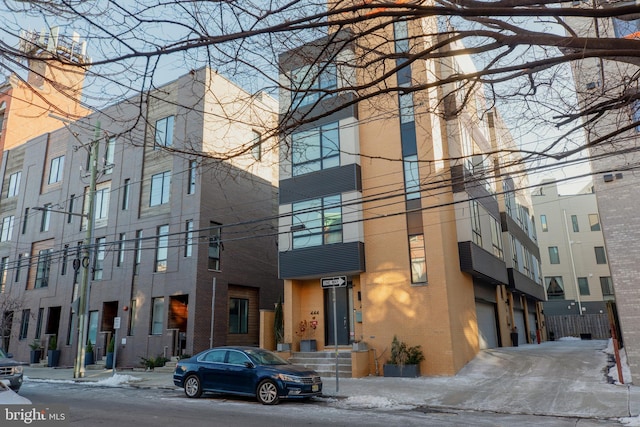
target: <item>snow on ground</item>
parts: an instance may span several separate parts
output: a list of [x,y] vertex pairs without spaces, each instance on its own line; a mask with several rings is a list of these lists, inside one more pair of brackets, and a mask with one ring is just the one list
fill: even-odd
[[[129,375],[116,374],[110,377],[101,379],[97,381],[82,381],[83,384],[87,386],[108,387],[117,387],[142,381],[143,379]],[[69,380],[43,379],[32,379],[25,376],[25,380],[36,382],[40,382],[64,384],[75,384],[79,381]]]
[[338,402],[335,406],[362,409],[378,409],[383,410],[387,409],[398,410],[411,410],[416,407],[413,405],[401,404],[395,400],[383,397],[368,395],[363,395],[361,396],[352,396],[344,400]]

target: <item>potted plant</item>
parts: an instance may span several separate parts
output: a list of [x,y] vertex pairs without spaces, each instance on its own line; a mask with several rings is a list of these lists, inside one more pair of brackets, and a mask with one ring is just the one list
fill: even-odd
[[384,377],[420,377],[420,362],[425,359],[420,345],[410,347],[404,342],[398,340],[396,336],[394,336],[391,347],[391,355],[389,361],[384,366]]
[[317,343],[314,337],[318,322],[314,316],[310,321],[302,320],[299,324],[296,333],[301,338],[300,343],[300,352],[313,352],[317,350]]
[[115,340],[113,336],[112,336],[108,344],[107,349],[105,365],[106,370],[107,369],[112,369],[113,367],[113,360],[115,344]]
[[42,347],[40,342],[36,339],[34,339],[34,341],[30,344],[29,345],[31,350],[30,353],[30,364],[34,364],[39,363],[42,357]]
[[84,362],[85,366],[94,364],[95,362],[94,352],[94,348],[92,343],[89,339],[85,348],[85,355]]
[[60,351],[57,347],[57,335],[52,335],[49,340],[48,349],[48,367],[55,367],[59,365]]

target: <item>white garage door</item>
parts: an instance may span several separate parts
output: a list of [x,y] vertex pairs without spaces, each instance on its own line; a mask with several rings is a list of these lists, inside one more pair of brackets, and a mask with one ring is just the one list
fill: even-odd
[[493,304],[481,302],[476,302],[476,309],[478,325],[479,341],[480,349],[494,348],[498,347],[498,340],[496,324],[495,305]]

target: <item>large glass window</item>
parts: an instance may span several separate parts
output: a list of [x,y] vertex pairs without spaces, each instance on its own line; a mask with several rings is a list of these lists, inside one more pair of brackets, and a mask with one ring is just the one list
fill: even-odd
[[564,287],[562,277],[558,276],[554,276],[550,277],[545,277],[545,282],[547,294],[549,300],[553,300],[564,299],[565,294],[564,293]]
[[598,264],[606,264],[607,262],[606,256],[605,249],[604,247],[597,246],[595,247],[594,247],[596,262]]
[[109,197],[110,191],[110,187],[104,187],[96,190],[95,195],[95,208],[94,217],[97,221],[97,219],[105,219],[108,217]]
[[550,263],[551,264],[560,264],[558,247],[556,246],[552,246],[548,248]]
[[398,53],[407,52],[409,51],[408,28],[407,21],[401,20],[403,21],[395,21],[393,25],[395,46],[395,51]]
[[5,217],[2,221],[2,228],[0,234],[0,242],[10,241],[13,232],[15,217],[12,215]]
[[607,276],[606,277],[602,277],[598,278],[600,279],[601,288],[603,296],[614,296],[614,291],[612,282],[611,277]]
[[168,232],[169,234],[169,225],[162,225],[157,228],[156,247],[155,272],[165,272],[167,268],[168,251],[169,239]]
[[155,128],[155,143],[156,147],[161,146],[169,147],[173,145],[173,140],[174,116],[168,116],[157,121]]
[[293,221],[292,225],[293,235],[293,248],[297,249],[299,248],[323,245],[342,242],[342,222],[341,197],[338,195],[334,196],[329,196],[319,199],[315,199],[299,202],[293,204]]
[[39,251],[38,255],[36,272],[36,276],[34,286],[36,288],[48,287],[48,281],[50,272],[51,264],[51,249],[43,249]]
[[152,312],[151,331],[151,335],[162,335],[163,331],[164,305],[164,297],[158,297],[152,299]]
[[590,295],[589,285],[588,282],[588,278],[586,277],[580,277],[579,276],[578,281],[579,292],[581,296],[586,296]]
[[589,214],[588,217],[591,231],[601,231],[600,223],[598,214]]
[[424,241],[424,234],[416,235],[409,236],[410,264],[411,262],[411,281],[413,284],[420,283],[427,283],[427,272],[426,257]]
[[14,197],[18,195],[19,191],[21,176],[21,170],[10,175],[9,180],[9,184],[7,197]]
[[152,176],[151,181],[150,202],[149,206],[155,206],[167,203],[169,202],[170,189],[171,173],[170,171],[166,171]]
[[313,67],[307,66],[301,67],[291,72],[292,96],[292,103],[295,109],[318,102],[318,100],[327,96],[327,92],[334,91],[337,87],[337,69],[334,63],[319,63]]
[[229,305],[229,334],[248,334],[248,317],[249,299],[230,298]]
[[64,156],[59,156],[51,160],[49,173],[48,184],[53,184],[58,182],[62,180],[63,176],[64,168]]
[[95,243],[96,244],[95,251],[94,265],[93,274],[93,280],[102,280],[103,276],[104,266],[104,262],[106,251],[106,240],[105,236],[100,238],[96,238]]
[[299,175],[338,166],[340,165],[340,147],[338,123],[331,123],[320,127],[305,131],[294,133],[292,136],[292,153],[293,175]]
[[417,155],[412,155],[410,156],[406,156],[403,160],[404,174],[406,197],[407,200],[420,199],[420,188],[419,165]]

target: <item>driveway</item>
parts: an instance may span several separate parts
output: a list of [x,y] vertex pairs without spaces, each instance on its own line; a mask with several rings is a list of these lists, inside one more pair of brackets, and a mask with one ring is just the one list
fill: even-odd
[[[640,388],[627,385],[616,385],[609,383],[606,376],[608,356],[604,351],[608,341],[596,340],[564,340],[522,346],[483,350],[454,377],[447,377],[407,379],[372,377],[344,381],[338,394],[352,396],[375,396],[387,398],[397,404],[491,411],[502,413],[607,418],[638,416],[640,409]],[[325,381],[325,394],[332,394],[333,384],[328,377]]]

